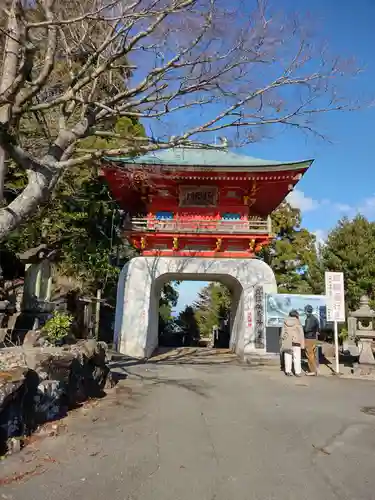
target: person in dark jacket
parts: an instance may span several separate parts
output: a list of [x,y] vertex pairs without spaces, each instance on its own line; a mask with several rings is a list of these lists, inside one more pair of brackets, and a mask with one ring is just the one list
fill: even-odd
[[306,356],[308,361],[308,365],[309,371],[308,375],[317,375],[318,371],[316,361],[316,343],[319,331],[319,322],[315,315],[313,315],[313,309],[311,305],[306,305],[305,310],[306,316],[304,328],[305,344]]

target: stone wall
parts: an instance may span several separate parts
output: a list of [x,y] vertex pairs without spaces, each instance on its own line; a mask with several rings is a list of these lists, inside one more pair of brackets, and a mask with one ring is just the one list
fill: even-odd
[[19,347],[5,348],[0,350],[0,456],[11,453],[15,440],[21,448],[24,438],[30,435],[43,423],[64,417],[68,410],[75,407],[89,398],[103,396],[109,370],[106,361],[107,348],[105,344],[91,340],[86,340],[73,345],[61,347],[26,345]]

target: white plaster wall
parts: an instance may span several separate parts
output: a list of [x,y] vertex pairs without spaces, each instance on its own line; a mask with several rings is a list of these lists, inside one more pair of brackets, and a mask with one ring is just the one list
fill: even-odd
[[220,281],[231,289],[234,297],[233,304],[237,305],[234,317],[230,342],[231,349],[240,355],[255,350],[254,319],[254,286],[262,285],[265,293],[277,292],[275,277],[270,267],[262,261],[255,259],[225,259],[217,258],[213,259],[190,257],[136,257],[125,265],[120,275],[118,286],[114,338],[118,351],[126,355],[138,358],[150,357],[158,343],[158,305],[160,290],[166,281],[177,280]]

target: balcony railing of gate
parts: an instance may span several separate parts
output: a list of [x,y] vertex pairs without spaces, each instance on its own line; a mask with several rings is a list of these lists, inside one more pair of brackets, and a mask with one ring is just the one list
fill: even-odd
[[124,226],[124,230],[128,231],[151,232],[191,233],[216,233],[249,234],[271,234],[272,230],[271,222],[271,218],[263,219],[237,220],[226,220],[220,219],[204,220],[194,219],[190,220],[178,219],[168,219],[146,218],[135,217],[125,221]]

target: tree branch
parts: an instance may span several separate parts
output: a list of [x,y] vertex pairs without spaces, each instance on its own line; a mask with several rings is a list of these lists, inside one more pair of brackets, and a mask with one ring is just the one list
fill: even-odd
[[[273,17],[260,1],[249,16],[247,9],[239,14],[238,6],[219,0],[73,0],[68,3],[49,0],[37,0],[38,8],[21,7],[21,0],[8,0],[10,7],[2,11],[5,24],[0,18],[0,46],[4,61],[0,84],[0,146],[4,156],[0,164],[4,178],[5,154],[16,168],[28,172],[27,188],[0,212],[0,239],[4,238],[50,196],[60,176],[68,169],[107,156],[136,154],[188,144],[224,129],[241,144],[254,141],[255,131],[270,127],[290,127],[324,138],[312,118],[328,112],[354,109],[353,105],[340,95],[339,83],[345,76],[357,72],[338,57],[329,58],[327,50],[319,51],[297,23]],[[119,117],[127,117],[131,124],[127,138],[111,129]],[[139,125],[138,119],[153,132],[153,138],[132,137]],[[36,145],[34,139],[40,123],[49,131]],[[81,143],[85,138],[101,138],[92,149]],[[174,139],[166,138],[165,125],[173,130]]]

